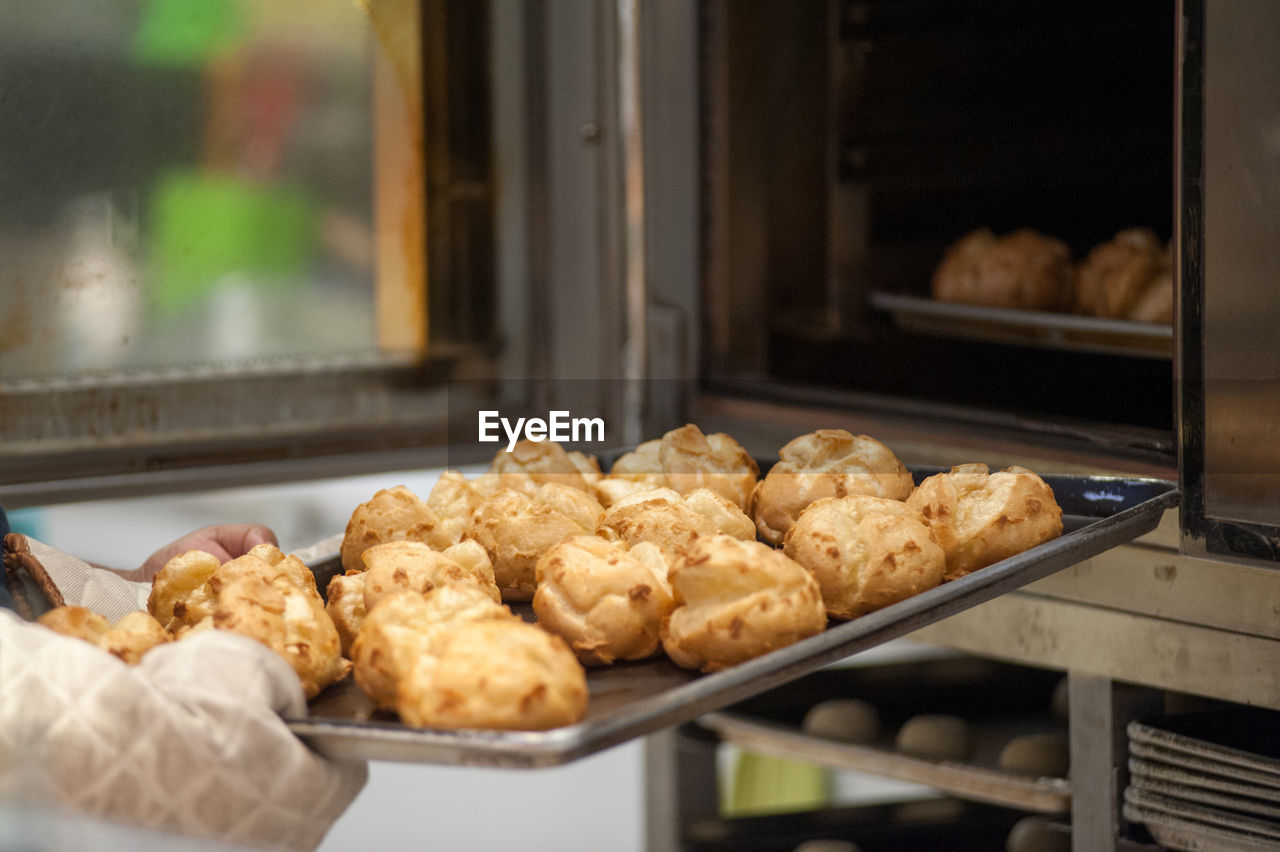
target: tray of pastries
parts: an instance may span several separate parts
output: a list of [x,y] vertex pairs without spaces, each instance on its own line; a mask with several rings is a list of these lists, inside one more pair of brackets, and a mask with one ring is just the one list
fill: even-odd
[[929,334],[1115,354],[1165,358],[1172,357],[1174,288],[1171,246],[1161,244],[1151,230],[1133,227],[1092,248],[1082,259],[1073,259],[1065,243],[1025,227],[999,237],[984,227],[953,242],[934,271],[928,298],[880,291],[869,294],[872,306],[890,315],[898,326]]
[[331,756],[451,764],[526,767],[557,765],[733,704],[1052,573],[1150,531],[1179,497],[1176,484],[1158,479],[1041,475],[1019,466],[993,472],[980,462],[942,469],[908,468],[876,438],[823,428],[786,443],[773,459],[755,459],[731,437],[689,424],[627,451],[596,458],[547,442],[519,442],[474,476],[446,470],[424,496],[391,482],[354,507],[344,533],[295,555],[265,544],[228,563],[196,550],[171,559],[155,577],[139,635],[117,636],[129,624],[85,623],[84,614],[49,614],[47,625],[138,658],[152,645],[210,629],[234,630],[262,642],[290,662],[309,700],[308,717],[287,720],[292,730],[316,749]]

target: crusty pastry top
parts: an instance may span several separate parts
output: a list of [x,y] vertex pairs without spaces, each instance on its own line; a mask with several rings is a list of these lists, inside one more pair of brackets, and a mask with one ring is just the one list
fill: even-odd
[[761,543],[716,535],[697,539],[669,573],[677,607],[661,627],[663,646],[670,658],[682,667],[713,671],[734,665],[823,631],[827,620],[818,583],[804,568],[783,553]]
[[705,434],[693,423],[668,432],[659,440],[646,442],[617,460],[610,471],[610,476],[596,486],[603,502],[608,503],[636,490],[615,481],[624,480],[646,485],[670,487],[680,493],[687,493],[700,488],[708,488],[724,496],[745,510],[759,473],[758,467],[751,455],[729,435],[722,433]]
[[394,591],[408,589],[423,594],[439,586],[465,584],[481,590],[496,602],[501,600],[492,566],[484,549],[474,541],[465,541],[438,552],[420,542],[400,541],[373,546],[364,552],[362,559],[367,568],[364,584],[364,604],[366,611],[372,610],[382,598]]
[[940,585],[946,566],[944,553],[920,513],[903,502],[865,495],[823,498],[809,505],[785,536],[784,551],[811,572],[819,583],[829,616],[847,619],[871,612]]
[[173,637],[156,619],[146,612],[138,611],[127,613],[113,626],[101,615],[81,606],[64,606],[50,610],[39,617],[38,623],[61,634],[86,641],[112,654],[129,665],[136,665],[144,654],[157,645],[172,641]]
[[631,494],[614,503],[601,517],[596,531],[601,536],[622,540],[633,546],[644,541],[650,541],[676,553],[685,551],[698,537],[723,533],[743,540],[755,540],[755,527],[751,520],[736,504],[714,491],[704,488],[682,495],[672,489],[663,487],[649,489]]
[[397,709],[397,700],[401,682],[415,660],[429,652],[436,632],[450,629],[455,621],[477,619],[508,619],[516,617],[506,607],[496,602],[487,594],[471,585],[447,585],[435,588],[425,594],[403,589],[394,591],[382,598],[366,616],[351,647],[356,682],[371,700],[385,709]]
[[447,471],[440,476],[427,498],[426,505],[436,513],[440,526],[439,535],[433,538],[433,542],[446,542],[451,545],[459,542],[465,533],[475,509],[496,489],[496,481],[482,477],[475,480],[468,480],[461,474],[455,471]]
[[568,538],[546,552],[537,563],[537,589],[532,603],[540,626],[566,640],[581,662],[587,665],[607,665],[618,659],[642,659],[656,653],[660,646],[659,625],[675,606],[667,576],[671,555],[656,545],[645,541],[630,549],[623,541],[609,541],[597,536],[577,536]]
[[906,501],[921,512],[946,554],[948,580],[954,579],[1059,536],[1062,532],[1062,512],[1049,486],[1035,473],[1018,465],[991,474],[986,464],[966,464],[927,478]]
[[515,444],[510,453],[502,449],[496,453],[487,472],[498,476],[497,488],[509,488],[531,495],[541,486],[548,483],[560,483],[593,494],[595,484],[602,474],[597,459],[577,451],[566,451],[558,443],[550,441],[537,442],[523,440]]
[[457,540],[452,538],[457,523],[445,523],[437,512],[405,486],[379,490],[370,500],[355,509],[348,523],[341,548],[343,571],[363,570],[360,555],[367,549],[375,545],[395,541],[419,541],[441,550]]
[[461,620],[434,634],[427,652],[417,657],[400,684],[396,706],[403,722],[414,727],[543,730],[578,722],[586,713],[588,694],[584,670],[562,639],[534,625],[517,620],[488,620]]
[[995,307],[1037,310],[1064,310],[1070,307],[1075,273],[1067,244],[1029,229],[1020,229],[998,239],[987,229],[980,229],[963,237],[949,248],[935,272],[932,284],[933,297],[940,301]]
[[755,487],[751,503],[752,513],[762,538],[772,544],[779,545],[784,535],[806,507],[818,499],[862,494],[904,501],[914,487],[911,474],[891,450],[879,441],[866,435],[854,435],[843,429],[820,429],[791,440],[779,450],[779,461]]
[[154,579],[148,607],[152,615],[179,638],[193,631],[216,628],[229,630],[254,638],[278,653],[294,669],[308,698],[315,697],[324,687],[346,675],[350,665],[341,657],[341,639],[316,589],[314,575],[296,556],[287,556],[274,546],[262,543],[240,557],[222,564],[210,554],[192,551],[169,560]]
[[536,584],[535,569],[538,558],[548,549],[568,536],[593,533],[604,510],[593,496],[579,489],[557,483],[549,483],[540,487],[532,497],[510,489],[501,489],[477,508],[467,535],[484,548],[493,566],[496,581],[504,600],[532,600]]
[[1107,318],[1130,318],[1154,281],[1167,267],[1166,254],[1153,231],[1143,228],[1134,228],[1120,232],[1111,240],[1094,247],[1080,265],[1075,295],[1075,308],[1080,313]]

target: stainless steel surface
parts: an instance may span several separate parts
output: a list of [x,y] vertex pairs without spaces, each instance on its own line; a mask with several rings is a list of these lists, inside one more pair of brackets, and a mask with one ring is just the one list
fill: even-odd
[[1276,297],[1276,283],[1280,276],[1280,142],[1280,56],[1274,48],[1280,36],[1280,5],[1268,0],[1205,2],[1203,315],[1205,446],[1205,511],[1227,519],[1277,526],[1275,506],[1280,487],[1280,349],[1274,345],[1274,331],[1280,321],[1280,301]]
[[1125,772],[1125,727],[1130,719],[1158,711],[1161,696],[1156,692],[1073,671],[1069,676],[1069,704],[1071,772],[1075,787],[1072,803],[1072,847],[1077,852],[1099,852],[1116,848],[1117,839],[1124,834],[1121,816],[1122,793],[1127,783]]
[[794,728],[745,718],[724,711],[701,716],[697,724],[716,733],[723,740],[751,752],[811,762],[825,767],[859,771],[930,786],[955,796],[1041,813],[1058,814],[1067,812],[1071,806],[1072,787],[1066,778],[1033,778],[984,766],[953,762],[939,762],[914,757],[871,746],[848,744],[808,735]]
[[882,292],[872,292],[869,303],[875,308],[888,313],[899,326],[939,336],[968,338],[997,342],[1040,345],[1045,347],[1145,357],[1170,358],[1173,350],[1173,330],[1172,325],[1099,318],[1060,313],[985,307],[939,302],[930,299]]
[[[334,756],[460,764],[535,767],[562,763],[720,708],[804,675],[821,667],[974,606],[1153,529],[1166,509],[1178,501],[1174,484],[1160,480],[1095,477],[1048,476],[1047,480],[1068,516],[1068,532],[1057,539],[952,582],[853,621],[832,625],[823,633],[727,670],[703,676],[677,668],[665,658],[589,671],[588,682],[592,697],[584,722],[547,732],[444,731],[414,730],[373,715],[373,708],[348,679],[314,700],[310,718],[289,721],[292,729],[318,750]],[[339,565],[337,558],[313,566],[322,587]]]

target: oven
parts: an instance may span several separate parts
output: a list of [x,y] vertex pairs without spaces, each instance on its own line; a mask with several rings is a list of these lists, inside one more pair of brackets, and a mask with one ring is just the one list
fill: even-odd
[[[1179,480],[1182,504],[1149,536],[921,631],[929,643],[1071,675],[1072,728],[1074,848],[1100,849],[1141,833],[1123,822],[1124,726],[1175,693],[1280,709],[1277,546],[1272,274],[1277,266],[1276,13],[1265,1],[1145,0],[1130,3],[896,0],[474,3],[457,0],[322,2],[300,23],[296,4],[223,1],[192,22],[179,4],[107,2],[92,24],[66,3],[0,10],[0,246],[0,501],[9,507],[447,465],[480,459],[471,436],[478,401],[606,418],[620,447],[689,421],[728,432],[763,459],[793,436],[823,425],[876,435],[911,465],[1020,464],[1052,472],[1144,474]],[[1072,270],[1125,229],[1144,228],[1169,262],[1173,318],[1152,321],[939,300],[932,283],[950,246],[984,227],[996,237],[1029,228],[1060,245]],[[653,790],[676,790],[707,774],[701,739],[674,732],[652,740]],[[680,846],[685,803],[655,791],[652,845]]]

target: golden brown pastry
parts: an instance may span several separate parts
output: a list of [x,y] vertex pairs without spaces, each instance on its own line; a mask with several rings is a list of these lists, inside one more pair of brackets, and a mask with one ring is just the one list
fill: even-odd
[[597,536],[577,536],[566,539],[546,552],[537,563],[537,589],[532,602],[540,626],[564,639],[584,665],[607,665],[617,660],[638,660],[654,655],[660,648],[659,625],[675,606],[667,576],[671,556],[656,545],[645,541],[630,548],[622,541],[609,541]]
[[577,451],[567,452],[557,442],[524,440],[515,444],[511,451],[501,450],[496,453],[487,473],[497,476],[496,488],[509,488],[531,495],[543,484],[554,483],[570,486],[594,495],[594,485],[602,475],[597,459]]
[[1127,315],[1130,320],[1157,323],[1169,323],[1173,322],[1174,300],[1174,286],[1172,268],[1165,268],[1150,280],[1144,292]]
[[348,523],[341,548],[343,571],[364,570],[359,556],[368,548],[378,544],[396,541],[420,541],[436,549],[443,549],[457,540],[451,540],[454,524],[445,522],[436,511],[403,485],[378,491],[370,500],[355,509]]
[[904,501],[913,489],[913,477],[892,451],[882,443],[866,435],[854,435],[843,429],[820,429],[791,440],[779,450],[779,461],[755,487],[752,494],[751,511],[761,537],[775,546],[781,544],[783,537],[806,507],[818,499],[860,494]]
[[401,541],[377,545],[365,551],[361,557],[367,568],[364,584],[364,604],[366,612],[371,611],[382,598],[394,591],[408,589],[423,594],[439,586],[465,584],[479,589],[497,603],[501,598],[494,577],[494,571],[483,548],[474,541],[465,541],[438,552],[420,542]]
[[146,612],[136,611],[126,614],[113,626],[101,615],[81,606],[64,606],[47,611],[38,619],[38,623],[61,634],[86,641],[112,654],[127,664],[136,665],[145,653],[160,644],[172,641],[173,637],[156,619]]
[[935,271],[932,283],[932,295],[937,301],[1004,308],[1057,311],[1070,308],[1075,274],[1067,244],[1029,229],[1020,229],[998,239],[989,229],[980,229],[965,236],[950,247]]
[[596,532],[603,537],[622,540],[633,546],[645,541],[653,542],[675,553],[683,553],[698,537],[722,534],[745,540],[755,540],[755,524],[736,504],[712,490],[703,488],[681,495],[672,489],[663,487],[636,492],[615,502],[601,517]]
[[153,615],[179,638],[196,630],[221,628],[246,635],[275,650],[294,669],[308,698],[314,697],[326,686],[346,675],[351,665],[341,657],[341,639],[315,587],[314,576],[296,556],[286,556],[272,544],[254,546],[250,552],[219,566],[215,557],[196,551],[173,558],[163,567],[154,580],[148,607]]
[[628,480],[642,485],[665,486],[684,494],[700,488],[708,488],[726,497],[743,510],[747,508],[759,471],[754,459],[729,435],[722,433],[705,434],[693,423],[665,433],[661,440],[646,442],[616,461],[605,484],[597,484],[597,493],[609,503],[635,490],[614,480]]
[[558,483],[548,483],[540,487],[532,497],[510,489],[501,489],[476,510],[467,537],[484,547],[492,566],[503,600],[513,601],[532,600],[536,585],[536,566],[538,558],[550,548],[569,536],[593,533],[604,510],[594,497],[582,490]]
[[[1120,232],[1111,240],[1094,247],[1079,266],[1074,302],[1077,313],[1106,318],[1133,318],[1133,313],[1167,265],[1164,248],[1151,230],[1143,228],[1134,228]],[[1168,283],[1170,298],[1172,294],[1171,278]]]
[[811,503],[785,537],[784,552],[811,572],[820,585],[828,616],[848,620],[884,607],[940,585],[946,568],[944,553],[920,513],[903,502],[862,495],[824,499]]
[[427,652],[416,658],[400,685],[396,706],[403,722],[414,727],[543,730],[575,723],[584,717],[589,699],[584,670],[563,640],[534,625],[515,620],[455,620],[448,629],[434,633]]
[[711,672],[738,664],[823,631],[827,619],[817,581],[801,566],[781,552],[755,541],[745,541],[722,535],[699,538],[675,564],[669,574],[677,607],[661,626],[663,648],[674,662],[683,667]]
[[496,481],[491,478],[468,480],[459,472],[447,471],[440,476],[424,503],[435,512],[440,525],[433,540],[451,545],[460,542],[470,524],[472,515],[482,502],[496,490]]
[[408,590],[396,590],[387,595],[367,614],[351,647],[356,682],[370,699],[385,709],[395,709],[400,683],[415,660],[428,653],[435,631],[449,630],[454,619],[464,620],[493,618],[508,619],[516,617],[508,609],[477,588],[465,585],[440,587],[423,594]]
[[326,591],[326,609],[339,634],[343,656],[350,657],[351,648],[367,613],[364,596],[366,572],[356,571],[332,577]]
[[1049,486],[1031,470],[1015,466],[991,474],[985,464],[964,464],[925,479],[907,500],[907,505],[919,510],[933,531],[946,556],[946,580],[952,580],[1059,536],[1062,532],[1062,512]]

